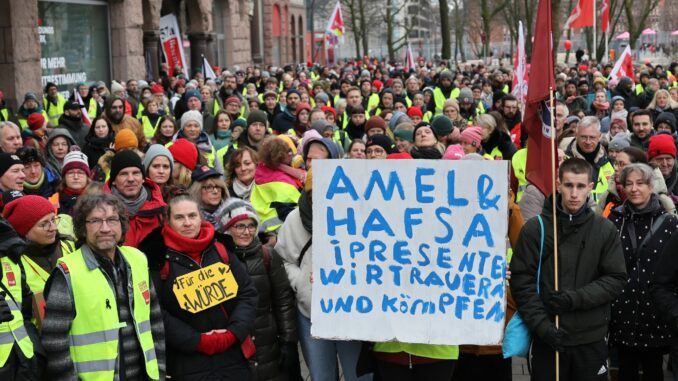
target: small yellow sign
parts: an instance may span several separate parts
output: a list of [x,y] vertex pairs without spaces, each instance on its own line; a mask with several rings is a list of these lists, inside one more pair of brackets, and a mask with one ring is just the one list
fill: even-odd
[[196,313],[217,305],[237,296],[238,286],[229,265],[222,263],[216,263],[211,265],[178,277],[173,281],[173,291],[181,308],[192,313]]

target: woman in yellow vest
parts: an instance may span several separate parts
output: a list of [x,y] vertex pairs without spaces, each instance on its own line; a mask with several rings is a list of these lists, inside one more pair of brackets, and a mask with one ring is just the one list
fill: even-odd
[[[20,258],[25,249],[26,245],[9,223],[0,217],[0,292],[0,346],[0,380],[21,381],[25,380],[34,381],[42,380],[44,352],[40,344],[36,327],[30,322],[33,316],[31,294]],[[40,359],[36,354],[41,354]]]
[[493,111],[489,113],[478,115],[475,123],[482,128],[482,147],[488,157],[494,160],[511,160],[517,150],[511,139],[508,131],[505,126],[502,116],[497,112]]
[[[69,254],[75,250],[74,242],[69,237],[59,234],[57,227],[58,222],[53,205],[46,199],[40,196],[28,195],[19,198],[7,204],[3,211],[3,215],[27,244],[21,259],[26,275],[26,280],[32,292],[37,296],[38,306],[42,308],[42,293],[50,274],[54,269],[58,259],[65,255]],[[45,310],[40,310],[41,317]]]

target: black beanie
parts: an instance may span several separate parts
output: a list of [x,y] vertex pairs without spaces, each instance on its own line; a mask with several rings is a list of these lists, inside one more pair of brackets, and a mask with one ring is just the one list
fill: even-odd
[[4,175],[13,165],[19,164],[23,166],[23,162],[18,155],[14,154],[4,153],[0,153],[0,177]]
[[110,180],[114,181],[120,171],[126,168],[133,167],[138,168],[143,175],[144,171],[142,161],[139,155],[132,150],[123,150],[115,154],[111,162],[110,176]]
[[369,137],[366,143],[366,148],[370,146],[376,145],[380,146],[385,150],[387,154],[395,153],[393,141],[386,135],[380,134],[376,134]]
[[254,123],[256,122],[260,122],[267,126],[268,121],[267,115],[267,113],[261,110],[254,110],[249,113],[249,114],[247,118],[247,126],[249,126]]

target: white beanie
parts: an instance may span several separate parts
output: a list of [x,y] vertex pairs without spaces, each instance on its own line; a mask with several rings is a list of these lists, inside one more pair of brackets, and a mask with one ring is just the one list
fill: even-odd
[[113,80],[111,84],[111,91],[114,95],[116,92],[123,91],[124,93],[125,89],[119,82],[118,82],[114,80]]
[[191,110],[186,112],[182,115],[180,123],[181,127],[182,130],[186,124],[190,121],[194,121],[197,122],[200,127],[201,131],[203,128],[203,118],[202,114],[198,111],[194,110]]

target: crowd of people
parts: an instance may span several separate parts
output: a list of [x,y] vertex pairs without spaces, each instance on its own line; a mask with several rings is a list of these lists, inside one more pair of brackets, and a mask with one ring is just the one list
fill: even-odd
[[[511,380],[511,359],[503,359],[501,346],[434,345],[393,342],[379,343],[317,339],[311,336],[312,264],[312,245],[312,168],[315,160],[346,159],[509,160],[511,165],[509,255],[507,321],[517,309],[532,334],[531,367],[533,380],[554,380],[555,352],[559,352],[562,380],[608,380],[609,367],[620,380],[662,380],[664,355],[669,353],[674,370],[678,368],[678,258],[674,258],[678,244],[678,167],[676,163],[678,100],[677,62],[666,68],[648,62],[638,66],[636,78],[609,79],[612,66],[589,62],[556,67],[555,122],[559,167],[557,193],[547,196],[526,179],[528,141],[519,100],[511,94],[512,73],[508,68],[469,64],[461,67],[420,59],[411,71],[379,61],[354,61],[335,66],[305,65],[225,70],[216,78],[169,76],[165,69],[156,81],[131,80],[77,84],[77,94],[63,95],[54,83],[26,94],[17,111],[9,109],[0,90],[0,380],[300,380],[302,356],[312,380],[336,381],[341,368],[345,380]],[[231,270],[223,281],[236,282],[236,293],[192,304],[179,296],[190,279],[225,265]],[[554,274],[554,242],[558,244],[559,275]]]

